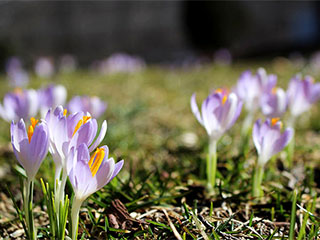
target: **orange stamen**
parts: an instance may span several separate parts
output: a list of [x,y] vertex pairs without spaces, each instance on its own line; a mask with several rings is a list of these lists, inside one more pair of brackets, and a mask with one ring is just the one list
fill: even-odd
[[221,93],[223,95],[222,100],[222,104],[225,104],[226,100],[227,102],[228,95],[228,91],[225,89],[224,89],[219,88],[215,90],[215,93]]
[[91,119],[91,117],[89,116],[83,116],[83,118],[79,120],[76,126],[72,136],[76,135],[75,134],[81,126],[85,124],[87,121]]
[[99,169],[105,156],[105,152],[104,148],[97,148],[94,154],[92,155],[88,164],[90,168],[93,177],[94,177]]
[[15,88],[14,91],[14,93],[18,95],[22,95],[23,94],[23,90],[20,88]]
[[223,91],[223,89],[219,88],[215,90],[215,93],[222,93]]
[[271,91],[273,95],[274,93],[274,96],[277,92],[277,87],[273,87]]
[[31,118],[30,120],[31,124],[28,129],[27,133],[29,142],[30,144],[34,131],[35,127],[39,121],[39,120],[32,117]]
[[67,114],[67,109],[64,109],[63,114],[63,116],[66,116]]
[[[271,125],[274,126],[280,121],[280,118],[272,118],[271,121]],[[280,122],[280,128],[282,128],[282,122]]]

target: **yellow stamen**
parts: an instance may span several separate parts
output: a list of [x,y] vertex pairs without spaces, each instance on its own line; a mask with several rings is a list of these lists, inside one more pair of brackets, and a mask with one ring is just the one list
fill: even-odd
[[83,118],[79,120],[77,124],[73,133],[73,137],[75,134],[81,126],[85,124],[87,121],[91,119],[91,117],[89,116],[83,116]]
[[105,152],[104,148],[97,148],[94,154],[92,155],[88,164],[90,168],[93,177],[94,177],[99,169],[105,156]]
[[222,100],[222,104],[225,104],[226,100],[227,102],[228,95],[227,91],[223,89],[219,88],[215,90],[215,93],[221,93],[223,96]]
[[23,94],[23,90],[20,88],[15,88],[14,91],[14,93],[18,95],[22,95]]
[[274,96],[277,92],[277,87],[273,87],[271,91],[273,95],[274,93]]
[[67,114],[67,109],[64,109],[63,114],[63,116],[66,116]]
[[29,127],[27,132],[29,143],[31,142],[31,139],[33,135],[35,127],[39,121],[39,120],[32,117],[31,118],[30,120],[31,124]]
[[[274,126],[280,121],[280,118],[272,118],[271,121],[271,125]],[[280,128],[282,128],[282,122],[280,122]]]
[[225,94],[222,99],[222,104],[226,104],[225,103],[227,100],[228,96],[229,95]]

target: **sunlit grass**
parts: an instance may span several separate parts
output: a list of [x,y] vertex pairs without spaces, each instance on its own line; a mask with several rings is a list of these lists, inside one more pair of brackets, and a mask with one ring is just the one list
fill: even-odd
[[[298,235],[302,239],[316,239],[319,229],[319,198],[315,197],[319,192],[320,137],[318,133],[320,128],[318,105],[314,107],[310,118],[303,116],[297,126],[296,151],[293,170],[288,169],[280,153],[268,163],[264,174],[263,189],[266,195],[257,202],[251,198],[251,181],[254,162],[257,156],[251,142],[251,147],[247,156],[239,155],[241,117],[236,124],[218,144],[218,171],[217,178],[221,180],[214,196],[209,196],[205,189],[206,179],[203,165],[206,156],[207,136],[205,131],[198,123],[190,110],[190,97],[195,91],[200,102],[204,99],[212,89],[225,86],[231,88],[243,70],[250,69],[254,71],[260,66],[266,67],[267,72],[278,74],[278,85],[285,88],[291,77],[299,71],[308,73],[307,69],[297,69],[288,63],[277,60],[271,64],[266,62],[252,63],[240,63],[225,67],[209,65],[198,68],[175,69],[152,66],[141,72],[128,74],[116,74],[107,76],[83,70],[70,74],[57,75],[51,80],[66,86],[69,100],[73,95],[96,95],[109,104],[107,110],[100,120],[106,119],[108,123],[107,135],[101,145],[107,144],[113,157],[118,160],[125,159],[125,165],[119,176],[103,189],[90,197],[80,216],[79,237],[86,239],[100,238],[105,239],[119,238],[130,239],[167,239],[177,237],[164,212],[168,213],[171,222],[180,236],[187,239],[207,238],[216,239],[280,239]],[[7,194],[6,188],[7,184],[13,193],[17,193],[19,181],[12,168],[16,161],[9,147],[9,124],[0,119],[0,167],[5,173],[0,175],[1,185],[1,194]],[[125,205],[132,217],[139,219],[126,229],[117,229],[110,221],[108,211],[111,201],[119,198]],[[3,202],[6,208],[1,207],[0,212],[9,211],[9,215],[1,215],[0,235],[7,236],[20,229],[14,212],[6,206],[11,204],[10,199]],[[52,183],[54,172],[51,157],[49,156],[41,167],[38,176]],[[46,217],[39,181],[35,186],[36,195],[34,204],[42,209],[35,215],[42,224]],[[294,215],[291,211],[294,188],[298,192],[296,201],[306,212],[297,207],[296,226],[290,222]],[[34,78],[30,87],[37,88],[50,82]],[[1,97],[10,89],[5,81],[0,81],[0,91]],[[45,239],[49,238],[48,225],[43,225],[39,235]],[[72,189],[69,184],[67,191],[70,197]],[[305,229],[302,233],[301,226]]]

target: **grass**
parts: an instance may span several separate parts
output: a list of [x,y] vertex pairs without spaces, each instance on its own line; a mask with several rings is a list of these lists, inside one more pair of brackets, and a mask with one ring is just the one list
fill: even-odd
[[[319,217],[320,167],[319,105],[313,107],[311,117],[303,116],[297,129],[294,163],[292,170],[287,168],[282,153],[270,161],[265,170],[263,185],[264,197],[257,200],[251,197],[251,180],[254,163],[257,156],[251,141],[250,151],[246,157],[239,154],[241,117],[236,124],[218,144],[218,183],[214,195],[210,197],[205,188],[205,173],[204,166],[207,149],[207,136],[205,130],[197,122],[190,109],[190,96],[196,91],[199,104],[213,88],[226,86],[231,88],[243,70],[250,69],[255,70],[260,66],[264,66],[268,72],[278,74],[278,85],[286,87],[289,79],[298,72],[309,73],[307,68],[299,69],[280,59],[270,63],[264,62],[253,63],[241,62],[229,67],[207,65],[200,68],[175,69],[152,66],[141,72],[130,74],[117,74],[106,76],[83,70],[71,74],[57,75],[52,81],[66,85],[69,100],[73,95],[96,95],[108,102],[108,109],[99,122],[106,118],[108,122],[107,136],[102,144],[107,144],[113,157],[118,160],[125,159],[125,165],[119,176],[103,189],[90,197],[81,209],[78,239],[247,239],[318,239],[320,226]],[[10,189],[18,204],[20,204],[19,181],[14,169],[16,161],[12,152],[8,146],[9,136],[8,123],[1,120],[0,125],[0,206],[0,235],[5,239],[20,239],[24,234],[6,187]],[[53,162],[49,155],[41,167],[35,185],[35,215],[39,238],[47,240],[50,236],[50,226],[41,189],[40,177],[49,182],[53,180]],[[114,199],[120,199],[131,216],[116,215],[110,210]],[[37,88],[48,83],[33,76],[31,87]],[[2,97],[9,89],[5,81],[1,81],[0,93]],[[67,193],[72,196],[72,189],[69,183]],[[113,222],[112,217],[126,220]]]

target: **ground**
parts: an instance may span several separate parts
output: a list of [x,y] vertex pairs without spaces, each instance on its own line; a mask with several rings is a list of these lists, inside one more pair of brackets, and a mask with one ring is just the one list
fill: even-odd
[[[304,74],[313,74],[305,67],[297,66],[284,59],[277,59],[269,62],[242,62],[229,66],[208,65],[183,68],[152,66],[143,71],[135,73],[120,73],[107,76],[84,70],[80,70],[74,73],[56,75],[51,81],[67,86],[69,100],[74,95],[96,95],[107,101],[108,107],[104,116],[99,119],[100,124],[105,118],[108,122],[108,133],[102,144],[107,144],[113,157],[118,160],[125,159],[125,165],[118,177],[100,191],[90,197],[81,208],[79,231],[79,238],[86,239],[288,239],[291,231],[290,239],[317,239],[320,225],[319,218],[320,210],[320,164],[319,105],[314,106],[310,114],[306,114],[299,120],[296,137],[296,150],[292,169],[288,168],[283,152],[279,154],[267,164],[263,183],[264,197],[260,199],[251,198],[251,182],[253,166],[257,156],[251,140],[250,151],[245,155],[239,154],[241,125],[245,112],[229,132],[220,141],[218,147],[218,182],[214,195],[207,192],[203,164],[206,158],[208,139],[206,133],[193,115],[190,108],[190,97],[196,91],[199,105],[212,89],[219,87],[232,88],[241,72],[247,69],[255,70],[260,66],[266,67],[267,71],[278,75],[278,84],[286,89],[289,78],[300,71]],[[12,192],[17,204],[22,204],[18,178],[13,166],[17,163],[9,143],[9,124],[0,119],[0,236],[4,239],[23,239],[24,233],[14,208],[8,189]],[[40,182],[35,183],[35,215],[39,239],[50,239],[48,219],[41,189]],[[42,165],[36,178],[52,183],[54,164],[49,155]],[[33,77],[31,87],[37,88],[46,84],[50,81]],[[1,97],[10,89],[2,76],[0,91]],[[72,189],[70,183],[67,188],[67,193],[72,196]]]

